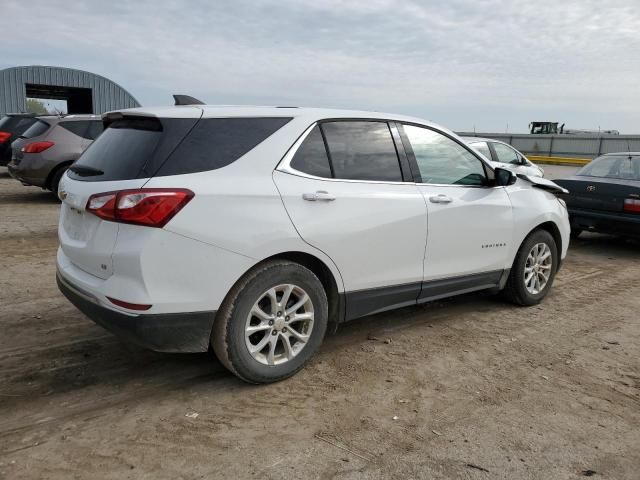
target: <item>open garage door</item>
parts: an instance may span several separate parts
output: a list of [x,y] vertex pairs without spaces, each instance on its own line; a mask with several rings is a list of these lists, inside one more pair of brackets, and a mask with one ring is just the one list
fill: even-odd
[[26,97],[31,98],[61,100],[67,101],[67,114],[90,114],[94,113],[91,88],[84,88],[59,86],[36,84],[26,84]]

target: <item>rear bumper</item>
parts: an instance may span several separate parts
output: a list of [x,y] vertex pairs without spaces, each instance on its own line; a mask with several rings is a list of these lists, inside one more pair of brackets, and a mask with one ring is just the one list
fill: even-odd
[[621,235],[640,237],[640,215],[632,215],[610,213],[578,209],[569,209],[570,220],[572,229],[576,229]]
[[23,184],[36,186],[44,188],[46,179],[46,174],[44,177],[36,176],[34,177],[30,175],[32,172],[28,170],[24,170],[12,163],[8,163],[7,167],[10,175],[15,179],[23,183]]
[[100,304],[96,297],[74,285],[57,272],[56,277],[58,287],[65,297],[84,314],[96,323],[109,331],[126,340],[151,350],[162,352],[202,352],[208,350],[211,331],[216,312],[212,311],[183,313],[131,315],[110,309]]

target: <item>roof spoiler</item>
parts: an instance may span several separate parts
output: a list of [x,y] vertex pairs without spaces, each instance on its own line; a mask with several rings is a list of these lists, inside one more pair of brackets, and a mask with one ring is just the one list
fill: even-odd
[[174,94],[173,97],[175,101],[174,105],[178,106],[183,105],[204,105],[206,103],[193,97],[188,95],[184,95]]

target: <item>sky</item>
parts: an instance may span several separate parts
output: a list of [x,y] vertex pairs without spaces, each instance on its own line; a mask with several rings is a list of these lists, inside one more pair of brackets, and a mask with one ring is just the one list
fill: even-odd
[[345,2],[336,0],[217,1],[199,0],[110,1],[2,0],[2,41],[0,45],[0,68],[22,65],[49,65],[76,68],[103,75],[124,87],[144,106],[172,104],[171,93],[189,94],[212,104],[292,105],[373,110],[415,115],[459,131],[526,133],[530,121],[560,121],[568,128],[617,129],[624,133],[640,133],[640,10],[636,0],[613,1],[479,0],[411,1],[374,0]]

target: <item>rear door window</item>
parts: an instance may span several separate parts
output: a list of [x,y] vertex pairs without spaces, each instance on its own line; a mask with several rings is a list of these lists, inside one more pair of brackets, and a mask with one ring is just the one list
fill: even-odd
[[486,142],[478,142],[470,144],[474,149],[478,151],[483,155],[489,160],[493,160],[489,146]]
[[321,127],[326,139],[335,178],[342,179],[380,181],[403,181],[400,165],[394,142],[388,124],[381,121],[329,121],[321,123]]
[[319,126],[316,125],[305,139],[296,152],[290,164],[291,167],[301,172],[320,177],[329,178],[333,177],[324,141]]

